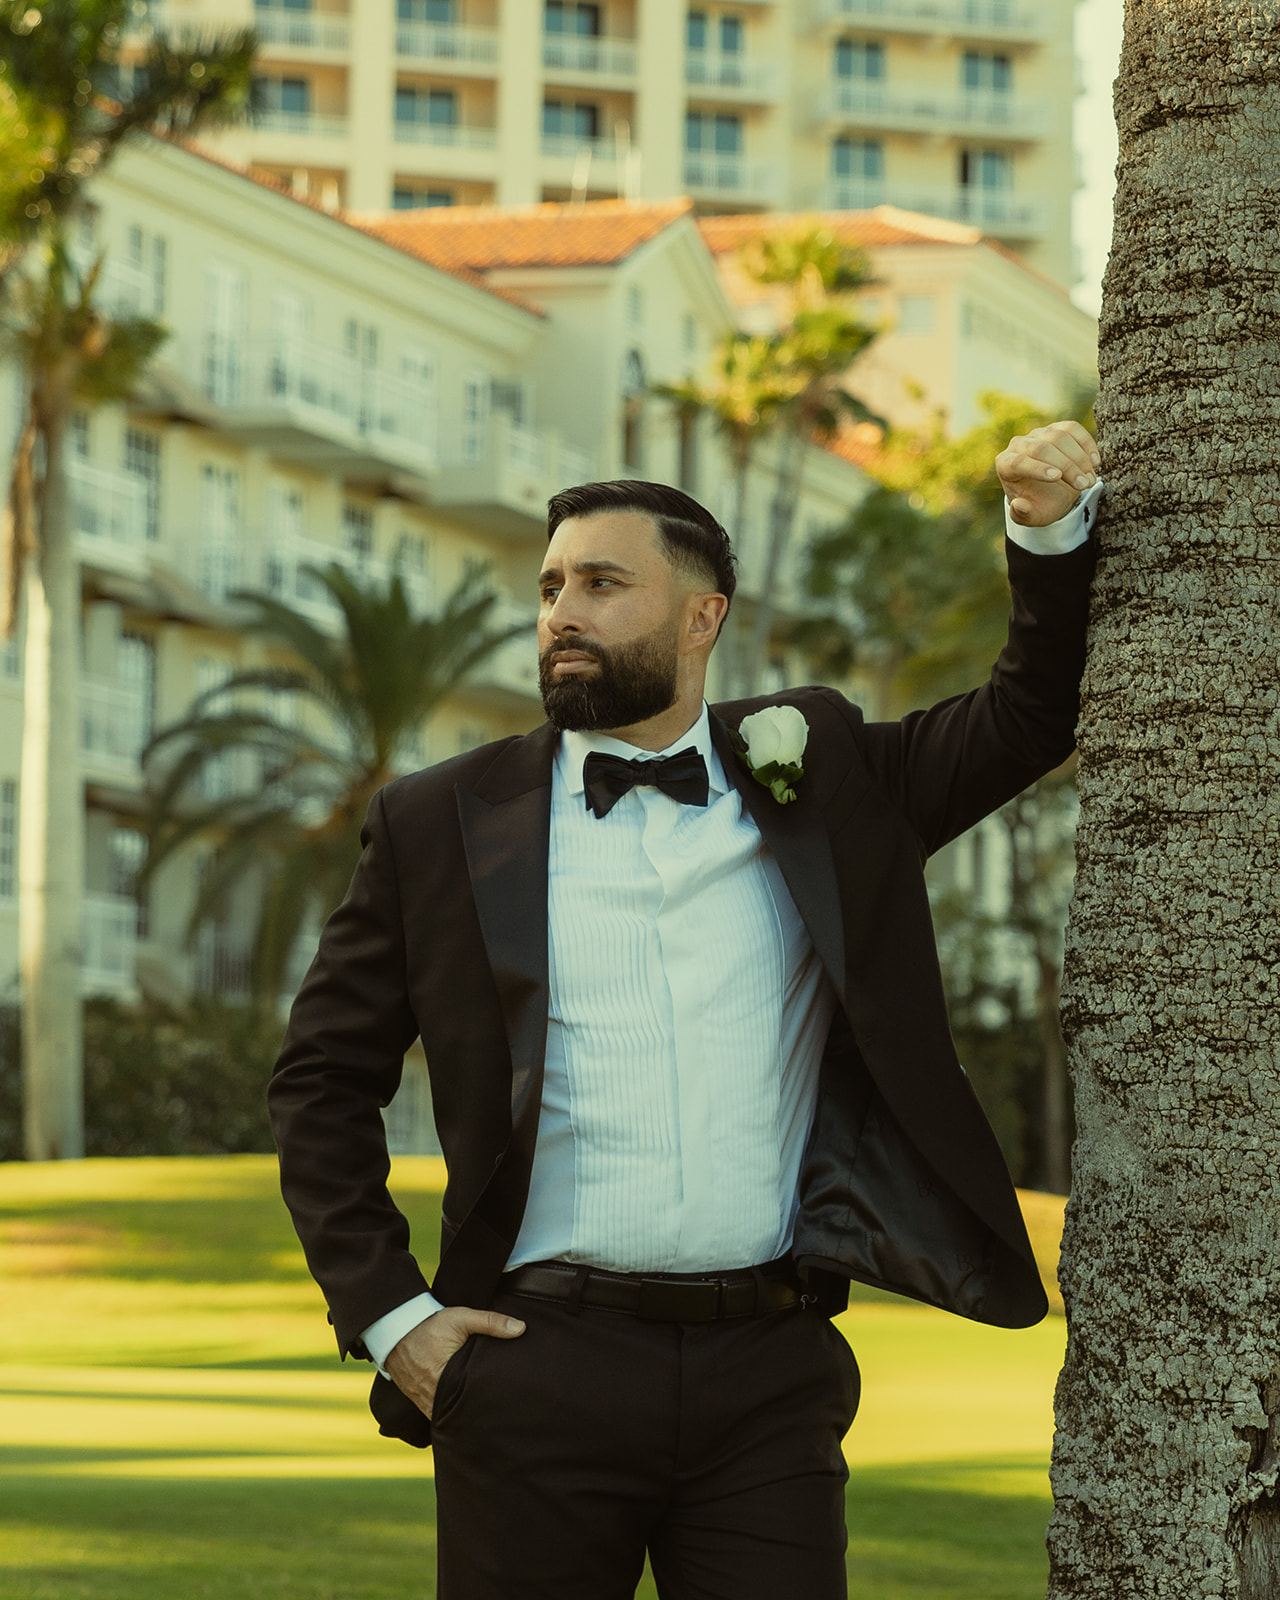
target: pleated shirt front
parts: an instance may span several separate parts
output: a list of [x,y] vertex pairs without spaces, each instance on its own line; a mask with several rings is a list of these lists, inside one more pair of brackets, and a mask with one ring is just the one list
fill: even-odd
[[548,884],[550,1006],[540,1122],[528,1204],[510,1266],[557,1258],[625,1271],[697,1271],[748,1266],[782,1256],[791,1242],[801,1161],[816,1102],[818,1067],[836,1000],[775,862],[714,751],[705,705],[699,723],[660,756],[695,745],[706,759],[711,791],[706,808],[678,803],[651,786],[634,788],[600,819],[585,806],[582,764],[591,749],[628,757],[652,754],[599,735],[563,734],[553,773]]

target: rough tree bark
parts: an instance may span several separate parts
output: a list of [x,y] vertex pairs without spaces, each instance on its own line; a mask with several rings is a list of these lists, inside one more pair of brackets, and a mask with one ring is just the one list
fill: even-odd
[[1280,7],[1275,0],[1128,0],[1125,45],[1115,93],[1121,152],[1113,250],[1104,286],[1099,427],[1108,484],[1082,720],[1077,888],[1068,936],[1064,1021],[1075,1076],[1078,1137],[1061,1275],[1069,1322],[1068,1355],[1057,1393],[1050,1599],[1277,1600],[1280,1578],[1280,1056],[1280,332]]
[[71,375],[64,364],[33,387],[33,400],[44,445],[43,477],[37,492],[40,552],[25,567],[26,628],[23,743],[19,804],[19,961],[21,974],[24,1084],[24,1143],[28,1160],[80,1158],[84,1153],[80,971],[82,890],[84,867],[84,812],[79,749],[80,573],[71,535],[64,454],[66,426],[72,403]]

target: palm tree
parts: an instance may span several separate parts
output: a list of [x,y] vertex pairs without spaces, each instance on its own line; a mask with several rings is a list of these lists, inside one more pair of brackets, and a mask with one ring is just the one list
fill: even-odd
[[[278,601],[259,594],[239,594],[250,612],[244,631],[281,660],[241,671],[197,699],[186,717],[156,734],[144,754],[152,785],[151,847],[144,878],[198,838],[215,845],[188,921],[189,939],[218,916],[233,891],[269,866],[262,894],[252,965],[254,998],[270,1006],[281,992],[299,932],[314,917],[324,918],[341,901],[360,853],[359,832],[369,801],[412,754],[417,736],[440,702],[507,641],[526,631],[528,625],[494,626],[490,618],[498,602],[478,570],[467,574],[436,616],[415,616],[398,573],[384,587],[362,586],[337,563],[313,574],[333,601],[342,629],[336,636]],[[238,760],[250,780],[220,795]]]
[[[162,331],[144,318],[112,323],[93,303],[102,263],[77,264],[69,245],[69,225],[89,183],[129,137],[148,130],[183,136],[208,123],[240,114],[249,104],[254,36],[247,32],[182,48],[154,35],[140,64],[124,74],[119,56],[132,14],[131,0],[0,0],[0,36],[4,37],[0,130],[15,142],[1,153],[0,256],[7,340],[21,358],[27,396],[4,525],[3,627],[12,638],[20,608],[25,610],[24,725],[19,814],[19,892],[25,1145],[30,1159],[77,1157],[83,1151],[79,958],[84,829],[78,742],[80,578],[69,522],[64,444],[73,406],[127,395]],[[29,166],[15,167],[39,143]]]
[[769,536],[743,673],[743,687],[748,693],[757,690],[767,659],[780,578],[803,488],[807,449],[833,438],[845,422],[862,421],[888,426],[843,385],[848,370],[877,334],[857,316],[845,297],[871,279],[865,255],[842,244],[830,229],[820,222],[785,233],[767,233],[745,245],[741,259],[747,274],[763,285],[775,285],[782,291],[786,309],[785,321],[773,341],[773,359],[791,394],[779,409],[779,444],[774,493],[770,509]]
[[[674,384],[655,385],[654,392],[671,403],[678,416],[708,414],[729,455],[733,471],[734,505],[729,532],[734,551],[741,561],[746,545],[749,478],[757,442],[776,426],[779,409],[795,395],[795,378],[779,368],[774,339],[731,331],[717,347],[711,378],[704,384],[691,377]],[[737,690],[741,655],[742,620],[740,611],[733,611],[725,622],[717,649],[721,687],[727,697]]]
[[1070,1336],[1056,1403],[1049,1593],[1053,1600],[1201,1595],[1270,1600],[1280,1591],[1280,1366],[1280,1236],[1276,1211],[1280,1105],[1277,986],[1280,741],[1277,737],[1280,563],[1274,464],[1279,457],[1273,217],[1280,142],[1275,73],[1280,32],[1274,0],[1127,0],[1125,41],[1114,92],[1120,143],[1114,231],[1101,308],[1099,430],[1107,485],[1081,714],[1077,882],[1068,931],[1063,1021],[1076,1088],[1077,1142],[1060,1273]]

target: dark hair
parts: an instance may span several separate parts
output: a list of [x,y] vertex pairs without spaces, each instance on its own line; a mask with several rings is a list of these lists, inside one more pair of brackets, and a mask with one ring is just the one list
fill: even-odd
[[584,484],[557,492],[548,502],[548,542],[563,521],[609,511],[636,512],[651,517],[658,526],[663,553],[678,572],[711,580],[718,592],[731,602],[737,583],[737,560],[724,527],[700,504],[685,492],[667,485],[631,479]]

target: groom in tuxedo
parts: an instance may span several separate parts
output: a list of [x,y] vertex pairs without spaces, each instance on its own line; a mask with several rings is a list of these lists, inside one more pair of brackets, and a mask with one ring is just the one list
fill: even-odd
[[[384,1432],[435,1449],[440,1600],[620,1600],[633,1594],[647,1551],[663,1600],[836,1600],[846,1594],[843,1437],[858,1406],[857,1362],[831,1320],[856,1278],[1001,1327],[1034,1324],[1047,1308],[1009,1178],[950,1039],[922,871],[925,858],[1070,754],[1083,658],[1099,456],[1085,429],[1061,422],[1013,440],[995,463],[1007,496],[1010,637],[985,685],[897,723],[873,724],[834,690],[812,687],[710,708],[702,700],[709,655],[734,595],[734,558],[719,523],[683,492],[643,482],[583,485],[551,500],[537,624],[546,724],[389,784],[370,803],[360,864],[295,1003],[270,1095],[286,1198],[342,1349],[378,1366],[371,1403]],[[428,1287],[390,1194],[382,1110],[397,1089],[405,1050],[422,1036],[447,1174],[439,1267]]]

